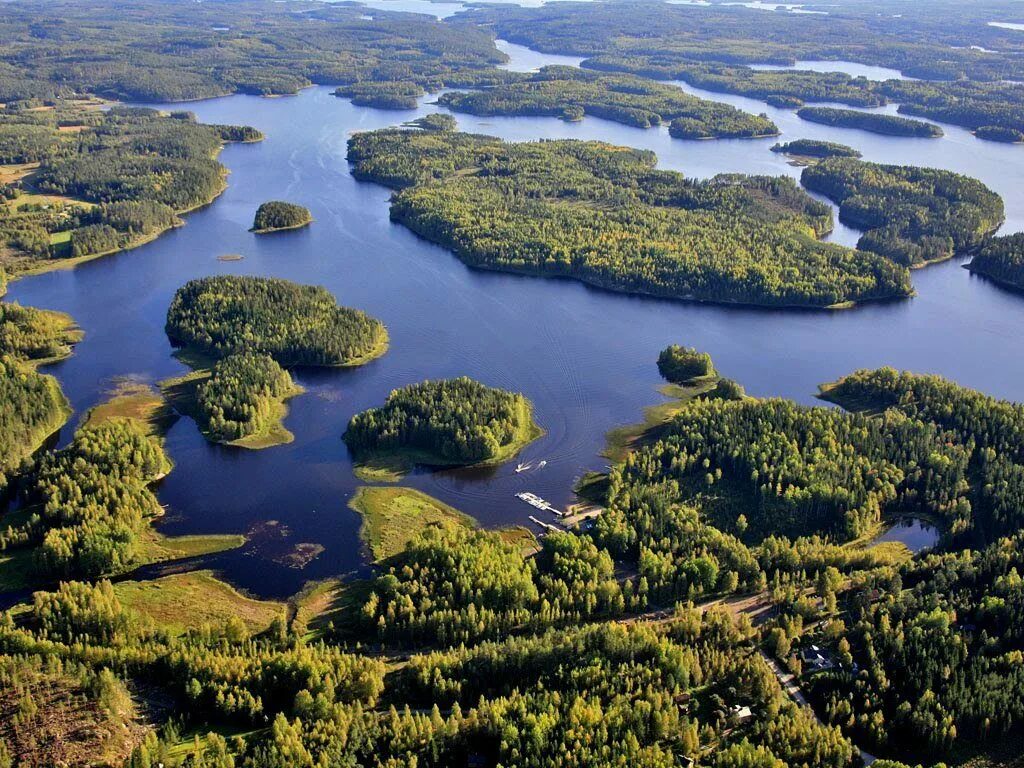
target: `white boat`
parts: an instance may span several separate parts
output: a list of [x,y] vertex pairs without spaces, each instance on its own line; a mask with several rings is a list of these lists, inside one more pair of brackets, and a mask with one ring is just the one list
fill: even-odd
[[520,473],[529,470],[533,465],[529,463],[521,463],[516,466],[515,473]]
[[538,463],[536,469],[540,469],[546,466],[547,462],[546,460],[543,460]]

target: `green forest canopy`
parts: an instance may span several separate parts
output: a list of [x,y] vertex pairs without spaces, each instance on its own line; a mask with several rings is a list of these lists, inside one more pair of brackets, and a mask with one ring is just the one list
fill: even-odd
[[807,196],[791,179],[726,175],[702,182],[688,180],[679,173],[654,169],[654,154],[595,142],[551,141],[512,144],[487,136],[388,129],[352,136],[348,156],[357,177],[400,188],[392,203],[391,217],[431,240],[447,246],[469,264],[485,268],[554,276],[568,276],[609,289],[685,299],[761,305],[826,307],[837,303],[910,295],[909,273],[887,259],[821,242],[816,238],[831,228],[831,209]]

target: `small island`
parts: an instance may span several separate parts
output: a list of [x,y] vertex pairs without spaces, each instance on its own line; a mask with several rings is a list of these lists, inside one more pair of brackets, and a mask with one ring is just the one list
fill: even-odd
[[403,124],[407,127],[414,128],[418,128],[424,131],[435,132],[449,132],[457,130],[457,121],[452,115],[444,113],[432,113]]
[[376,82],[372,81],[365,81],[338,86],[333,94],[338,97],[347,98],[355,105],[380,109],[399,110],[415,109],[418,105],[419,98],[426,92],[419,84],[413,82],[393,81]]
[[388,334],[382,322],[360,311],[337,305],[333,295],[323,287],[297,284],[283,279],[225,275],[192,280],[177,291],[169,307],[165,329],[171,340],[191,353],[217,359],[242,350],[260,351],[270,355],[282,366],[353,366],[365,363],[383,354],[388,346]]
[[368,478],[389,479],[401,476],[417,464],[436,467],[494,465],[508,460],[544,432],[533,420],[531,404],[523,395],[489,387],[466,377],[423,382],[392,391],[383,406],[355,415],[350,422],[344,438],[358,465],[359,474]]
[[281,201],[269,201],[260,205],[255,214],[253,226],[250,231],[256,234],[264,234],[301,228],[308,225],[313,221],[310,211],[303,206]]
[[677,345],[672,345],[661,351],[657,362],[659,373],[668,381],[675,384],[687,384],[698,378],[718,376],[711,357],[708,353],[702,353],[692,348],[688,348]]
[[823,159],[830,157],[846,157],[859,158],[863,155],[858,150],[840,143],[811,139],[800,139],[785,143],[778,143],[771,147],[771,151],[796,157],[803,158]]
[[192,417],[209,440],[238,447],[257,449],[289,443],[295,438],[282,424],[287,412],[286,401],[304,391],[270,355],[248,351],[243,351],[220,359],[211,370],[200,370],[162,384],[164,395],[177,411]]
[[824,107],[805,107],[798,110],[797,114],[801,119],[834,127],[854,128],[889,136],[923,138],[937,138],[945,135],[940,127],[931,123],[893,115]]

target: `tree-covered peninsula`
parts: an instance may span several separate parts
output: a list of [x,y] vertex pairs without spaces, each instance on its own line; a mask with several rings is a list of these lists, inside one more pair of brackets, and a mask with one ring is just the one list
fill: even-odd
[[591,142],[556,141],[512,144],[487,136],[390,129],[354,135],[349,142],[349,158],[358,177],[399,188],[392,202],[392,217],[426,238],[446,246],[472,266],[550,276],[568,276],[609,289],[682,299],[773,306],[819,307],[911,294],[908,271],[888,259],[818,241],[817,237],[832,228],[830,207],[812,199],[789,179],[727,175],[698,183],[673,172],[656,170],[652,153]]
[[117,107],[102,112],[96,105],[59,100],[52,108],[0,110],[0,157],[11,165],[10,181],[0,187],[0,261],[12,275],[43,270],[139,245],[182,223],[180,214],[210,202],[225,188],[226,171],[215,157],[225,141],[251,142],[262,138],[258,131],[245,127],[198,124],[191,113],[162,113],[149,109]]
[[807,189],[824,195],[840,205],[840,220],[864,232],[858,243],[858,248],[884,255],[899,264],[917,266],[949,258],[956,253],[970,252],[984,244],[1004,220],[1003,200],[978,180],[949,171],[911,166],[883,165],[847,158],[831,158],[803,169],[801,181]]
[[263,234],[300,228],[306,226],[312,222],[312,216],[308,209],[299,205],[282,201],[269,201],[260,205],[255,213],[253,226],[250,231],[259,234]]
[[63,425],[71,414],[70,406],[55,378],[38,372],[35,367],[70,355],[72,345],[81,339],[81,334],[67,315],[3,302],[0,306],[0,430],[0,502],[5,501],[10,478],[24,469],[22,465]]
[[177,291],[168,310],[166,332],[174,342],[194,351],[217,358],[245,350],[266,353],[282,365],[338,366],[362,364],[382,354],[387,349],[388,335],[382,323],[358,310],[338,306],[330,292],[321,287],[296,284],[282,279],[232,276],[214,276],[191,281]]
[[466,377],[448,380],[428,381],[394,390],[382,406],[353,416],[343,437],[358,462],[371,466],[380,465],[410,466],[416,464],[439,466],[494,464],[510,459],[543,432],[533,421],[532,406],[523,395],[489,387]]
[[525,80],[475,91],[445,93],[438,102],[454,111],[482,115],[506,115],[551,116],[573,121],[589,115],[643,128],[670,122],[670,135],[687,139],[764,137],[778,134],[778,128],[766,117],[749,114],[731,106],[692,96],[675,87],[628,75],[608,75],[565,66],[547,66]]
[[857,110],[822,107],[803,107],[796,112],[800,118],[812,122],[835,127],[854,128],[889,136],[925,138],[937,138],[943,136],[942,128],[934,124],[893,115],[867,112]]
[[968,266],[971,272],[982,275],[1006,286],[1024,291],[1024,234],[1016,233],[1011,235],[992,238],[976,253]]

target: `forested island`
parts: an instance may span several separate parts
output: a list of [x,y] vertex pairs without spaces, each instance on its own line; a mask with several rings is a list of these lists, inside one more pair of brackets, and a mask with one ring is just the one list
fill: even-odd
[[693,349],[676,345],[672,345],[663,350],[659,355],[657,363],[659,372],[667,381],[677,384],[686,384],[697,378],[715,376],[716,372],[710,355]]
[[425,238],[451,248],[459,258],[476,267],[554,276],[568,276],[609,289],[682,299],[773,306],[821,307],[911,294],[908,271],[888,259],[818,241],[832,227],[830,207],[812,199],[787,178],[724,176],[707,181],[689,181],[679,173],[655,170],[653,154],[596,143],[564,141],[511,144],[487,136],[388,129],[354,135],[349,142],[349,159],[358,178],[379,182],[400,189],[392,201],[391,216]]
[[301,285],[277,278],[214,276],[191,281],[177,291],[168,310],[166,332],[173,341],[191,350],[217,358],[242,351],[263,352],[282,365],[345,366],[362,364],[384,353],[388,342],[387,331],[379,321],[358,310],[338,306],[333,296],[323,287]]
[[482,115],[508,115],[551,116],[574,121],[589,115],[643,128],[669,122],[672,136],[688,139],[715,138],[749,138],[776,135],[779,129],[767,118],[749,114],[733,107],[692,96],[674,87],[626,75],[606,75],[564,66],[547,66],[525,80],[477,91],[444,93],[438,102],[454,111]]
[[930,123],[887,114],[864,112],[856,110],[821,107],[804,107],[797,111],[798,117],[808,121],[836,127],[855,128],[889,136],[925,138],[936,138],[944,135],[940,127]]
[[257,234],[263,234],[300,228],[306,226],[312,222],[311,212],[305,207],[291,203],[280,201],[269,201],[259,206],[254,217],[254,222],[251,231]]
[[956,253],[971,252],[984,244],[1004,221],[1004,208],[1002,199],[980,182],[969,177],[943,170],[908,166],[882,165],[849,158],[831,158],[803,169],[800,182],[808,189],[824,195],[840,205],[840,221],[864,231],[857,248],[881,254],[900,264],[917,266],[950,258]]
[[861,158],[861,152],[846,145],[833,142],[809,139],[799,139],[793,141],[777,144],[772,147],[771,151],[794,156],[816,158],[843,157]]
[[59,101],[51,109],[0,109],[0,161],[17,166],[11,180],[0,188],[0,261],[12,275],[46,270],[140,245],[183,223],[180,214],[207,204],[224,190],[226,171],[215,158],[225,141],[252,142],[263,137],[253,128],[197,124],[192,113],[162,113],[149,109],[116,107],[102,112],[93,104]]
[[533,421],[532,406],[523,395],[489,387],[465,377],[455,379],[422,382],[393,391],[382,406],[353,416],[343,438],[358,462],[371,468],[385,466],[407,468],[417,464],[432,466],[461,466],[496,464],[511,458],[543,432]]
[[303,392],[302,388],[294,383],[289,373],[267,354],[244,350],[227,355],[215,362],[211,368],[162,382],[161,387],[165,396],[177,411],[193,417],[209,440],[239,447],[258,449],[291,442],[294,437],[281,423],[288,410],[284,401]]
[[1011,288],[1024,289],[1024,234],[1017,233],[1011,235],[992,238],[975,254],[968,266],[971,272],[987,277]]

